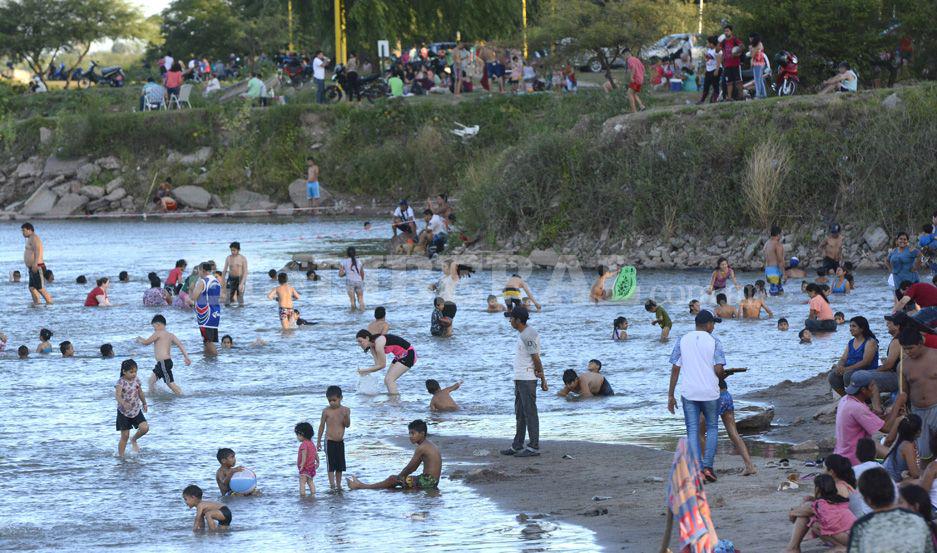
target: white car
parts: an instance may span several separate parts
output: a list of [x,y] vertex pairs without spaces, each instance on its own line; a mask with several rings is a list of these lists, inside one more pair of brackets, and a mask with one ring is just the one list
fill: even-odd
[[640,52],[639,57],[645,60],[649,60],[654,57],[664,59],[669,57],[682,51],[688,52],[694,61],[699,61],[703,59],[706,43],[706,38],[703,34],[689,33],[679,33],[677,34],[667,35],[651,45],[643,47]]

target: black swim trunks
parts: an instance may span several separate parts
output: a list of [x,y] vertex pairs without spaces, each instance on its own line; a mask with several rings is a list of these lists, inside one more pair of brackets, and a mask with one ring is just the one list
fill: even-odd
[[163,380],[167,385],[175,381],[172,373],[173,363],[171,359],[165,359],[167,360],[158,361],[153,371],[157,378]]
[[607,380],[603,375],[603,383],[597,395],[600,396],[613,396],[614,392]]
[[129,430],[132,428],[137,429],[142,423],[147,422],[141,410],[135,417],[129,418],[119,411],[118,412],[116,422],[116,429],[119,431]]
[[228,276],[226,283],[229,297],[231,297],[235,294],[239,293],[238,289],[241,281],[241,277],[237,276]]
[[346,472],[345,451],[344,441],[337,441],[327,440],[326,447],[326,452],[328,472]]
[[227,506],[223,506],[219,509],[224,516],[224,520],[218,521],[218,524],[222,526],[229,526],[232,520],[232,514],[230,510]]
[[218,341],[218,328],[199,327],[203,341],[203,342],[208,343],[208,342],[217,343]]
[[37,271],[29,270],[28,287],[38,290],[42,290],[44,287],[44,283],[42,275],[43,274],[44,266],[40,265]]

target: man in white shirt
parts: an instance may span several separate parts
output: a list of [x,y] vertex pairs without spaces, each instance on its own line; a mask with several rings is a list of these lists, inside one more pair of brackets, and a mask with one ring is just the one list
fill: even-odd
[[393,216],[396,220],[393,228],[394,236],[396,236],[398,230],[402,232],[411,234],[415,236],[417,231],[416,227],[414,210],[408,204],[408,200],[404,199],[399,202],[398,207],[393,211]]
[[313,60],[313,76],[316,86],[316,100],[318,104],[325,104],[325,66],[330,60],[324,56],[323,51],[317,51]]
[[163,69],[162,73],[168,72],[171,68],[173,64],[174,60],[173,56],[168,50],[164,58]]
[[[501,454],[517,457],[526,457],[539,456],[539,420],[536,402],[536,383],[539,378],[543,392],[548,390],[540,355],[540,340],[536,330],[528,326],[529,312],[522,306],[515,306],[510,312],[506,312],[505,317],[509,319],[512,328],[520,332],[513,365],[514,369],[516,432],[511,448],[501,450]],[[525,433],[530,441],[524,446]]]
[[[720,341],[712,335],[715,323],[723,321],[708,310],[702,310],[695,318],[695,330],[683,336],[674,347],[670,360],[672,367],[668,399],[668,409],[673,415],[677,404],[675,390],[682,372],[683,379],[679,388],[687,432],[687,439],[690,453],[699,460],[703,475],[708,482],[715,482],[717,478],[713,469],[717,443],[718,421],[719,380],[724,377],[725,356]],[[701,454],[699,424],[701,413],[705,419],[706,429],[705,454]]]
[[437,253],[444,251],[448,235],[448,229],[446,221],[442,216],[435,214],[429,209],[425,209],[423,213],[426,226],[421,233],[418,246],[426,251],[427,256],[431,258]]

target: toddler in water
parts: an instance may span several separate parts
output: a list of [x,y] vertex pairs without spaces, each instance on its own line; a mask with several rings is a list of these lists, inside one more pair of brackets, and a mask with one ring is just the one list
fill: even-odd
[[655,319],[650,323],[653,325],[659,325],[661,328],[660,341],[665,341],[669,338],[669,333],[672,327],[672,323],[669,315],[663,307],[658,305],[654,300],[648,299],[645,303],[645,310],[655,314]]
[[118,405],[117,410],[116,428],[121,434],[118,447],[118,453],[120,457],[124,457],[130,429],[134,428],[138,430],[130,441],[134,453],[141,451],[136,441],[148,432],[148,424],[143,414],[147,409],[147,405],[141,384],[137,377],[137,365],[132,358],[122,361],[120,377],[115,386],[115,397]]
[[237,472],[244,468],[240,466],[236,466],[236,459],[235,452],[229,448],[221,448],[217,451],[216,458],[221,466],[216,472],[216,481],[222,496],[231,494],[230,483],[232,476]]
[[460,407],[454,401],[451,397],[451,392],[459,389],[463,382],[459,381],[451,386],[445,388],[441,388],[437,380],[431,379],[427,379],[425,383],[427,391],[433,396],[430,403],[429,407],[431,411],[440,412],[458,411]]
[[40,342],[36,349],[36,353],[43,354],[51,353],[53,348],[53,347],[50,341],[54,333],[46,328],[41,329],[39,334]]
[[814,478],[814,498],[789,511],[789,518],[794,525],[791,540],[788,545],[788,551],[799,551],[801,543],[808,531],[813,538],[818,538],[826,545],[842,548],[848,544],[849,532],[856,518],[849,509],[849,500],[839,495],[834,478],[828,474],[820,474]]
[[615,319],[613,323],[613,330],[612,339],[615,341],[622,341],[628,339],[627,330],[629,324],[627,318],[619,316]]
[[506,311],[507,308],[499,302],[497,296],[489,293],[487,300],[486,312],[491,313],[498,313]]
[[189,485],[183,491],[183,498],[186,505],[190,508],[196,508],[193,531],[197,531],[206,526],[208,530],[214,531],[228,527],[232,520],[232,513],[226,505],[215,502],[202,500],[203,492],[200,487],[193,485]]
[[297,439],[301,444],[298,452],[297,465],[299,472],[300,497],[305,497],[307,485],[311,495],[315,496],[315,486],[313,478],[319,465],[319,459],[316,447],[312,440],[314,433],[312,426],[307,422],[297,423],[294,429]]
[[754,284],[756,291],[756,296],[762,299],[766,299],[769,295],[765,287],[766,285],[765,280],[757,279]]
[[837,311],[834,315],[834,322],[838,325],[840,325],[845,324],[846,320],[844,313],[840,311]]

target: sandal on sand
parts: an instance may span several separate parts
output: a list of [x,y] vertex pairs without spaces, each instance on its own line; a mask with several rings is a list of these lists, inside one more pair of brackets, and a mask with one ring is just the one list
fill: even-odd
[[702,474],[708,483],[714,483],[717,481],[717,477],[712,468],[707,467],[702,470]]
[[784,480],[778,487],[778,491],[794,490],[799,489],[800,485],[796,482],[788,480]]
[[779,466],[778,462],[774,460],[770,460],[765,463],[764,467],[767,468],[778,468]]

